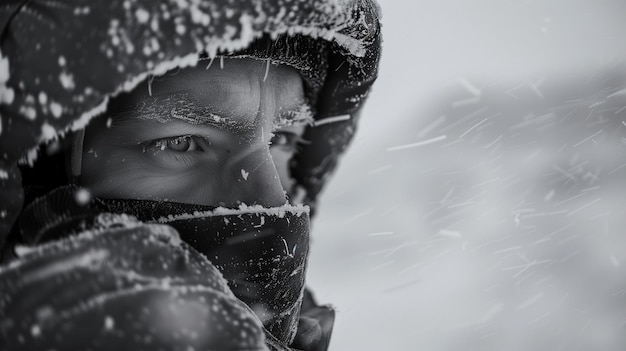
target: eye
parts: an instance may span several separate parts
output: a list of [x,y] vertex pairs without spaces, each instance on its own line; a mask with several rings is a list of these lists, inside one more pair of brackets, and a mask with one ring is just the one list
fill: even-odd
[[193,136],[189,135],[184,135],[186,136],[181,136],[166,138],[155,140],[150,143],[151,148],[157,151],[170,151],[184,153],[184,152],[201,151],[198,140]]
[[203,136],[193,135],[182,135],[178,136],[156,139],[151,140],[141,143],[143,154],[148,161],[152,164],[173,171],[179,171],[185,167],[190,167],[201,162],[205,162],[214,161],[217,156],[212,147],[210,140]]
[[278,147],[282,149],[289,150],[296,150],[300,139],[298,134],[293,132],[285,131],[275,131],[273,136],[270,142],[270,147]]

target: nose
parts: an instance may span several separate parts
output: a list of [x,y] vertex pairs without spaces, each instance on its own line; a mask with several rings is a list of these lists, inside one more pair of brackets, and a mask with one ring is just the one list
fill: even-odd
[[243,203],[250,205],[261,205],[265,207],[271,207],[284,205],[287,200],[286,196],[267,144],[259,147],[246,149],[239,152],[233,159],[227,167],[229,171],[225,172],[227,179],[224,179],[223,186],[225,191],[224,202],[226,206],[233,206]]

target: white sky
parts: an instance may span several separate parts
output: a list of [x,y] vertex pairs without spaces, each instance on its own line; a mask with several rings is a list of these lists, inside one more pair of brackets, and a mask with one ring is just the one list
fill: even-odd
[[383,115],[399,118],[413,118],[414,110],[441,94],[442,89],[458,82],[458,77],[490,79],[526,78],[537,79],[547,74],[587,71],[592,72],[615,58],[626,58],[626,47],[623,43],[626,32],[626,2],[617,0],[382,0],[384,47],[379,78],[366,109],[362,130],[377,132]]

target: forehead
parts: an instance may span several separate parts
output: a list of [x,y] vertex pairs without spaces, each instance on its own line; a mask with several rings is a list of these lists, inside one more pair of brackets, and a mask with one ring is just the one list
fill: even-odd
[[217,58],[213,61],[203,60],[197,66],[169,72],[162,76],[153,78],[145,85],[140,85],[131,92],[117,99],[112,109],[137,110],[148,105],[152,111],[161,107],[165,110],[174,102],[171,97],[184,95],[191,98],[193,102],[216,114],[235,119],[248,119],[258,115],[260,111],[266,110],[267,104],[272,105],[270,110],[279,112],[282,110],[295,109],[305,102],[302,79],[297,71],[289,66],[272,64],[267,61],[248,58]]

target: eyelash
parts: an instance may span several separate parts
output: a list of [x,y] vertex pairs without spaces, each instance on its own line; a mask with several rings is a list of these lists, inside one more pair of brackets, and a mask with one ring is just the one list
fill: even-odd
[[[210,143],[206,138],[195,135],[182,135],[180,136],[170,137],[151,140],[143,144],[144,152],[152,149],[155,151],[166,151],[166,149],[171,152],[184,153],[197,151],[200,152],[207,151],[202,146],[199,140],[203,140],[210,145]],[[285,131],[275,131],[273,137],[271,138],[270,145],[276,147],[286,147],[295,148],[304,142],[296,133]],[[178,145],[186,140],[189,144],[185,150],[178,150],[167,147],[173,145]]]
[[[203,152],[206,151],[206,145],[200,141],[205,141],[209,145],[211,144],[207,139],[196,135],[182,135],[180,136],[170,137],[151,140],[143,144],[143,150],[144,152],[152,150],[157,152],[162,151],[166,151],[176,153]],[[181,149],[175,148],[182,144]]]
[[[164,165],[171,165],[167,167],[190,166],[198,161],[197,155],[201,153],[209,152],[210,141],[204,137],[196,135],[183,135],[151,140],[140,144],[145,154],[159,163],[164,162]],[[297,133],[286,131],[275,131],[270,143],[270,147],[277,148],[289,152],[297,152],[301,144],[305,143]],[[179,150],[174,148],[181,146]]]
[[291,151],[295,151],[299,150],[299,146],[305,143],[297,133],[282,131],[274,131],[274,135],[271,139],[270,143],[270,147],[277,147]]

